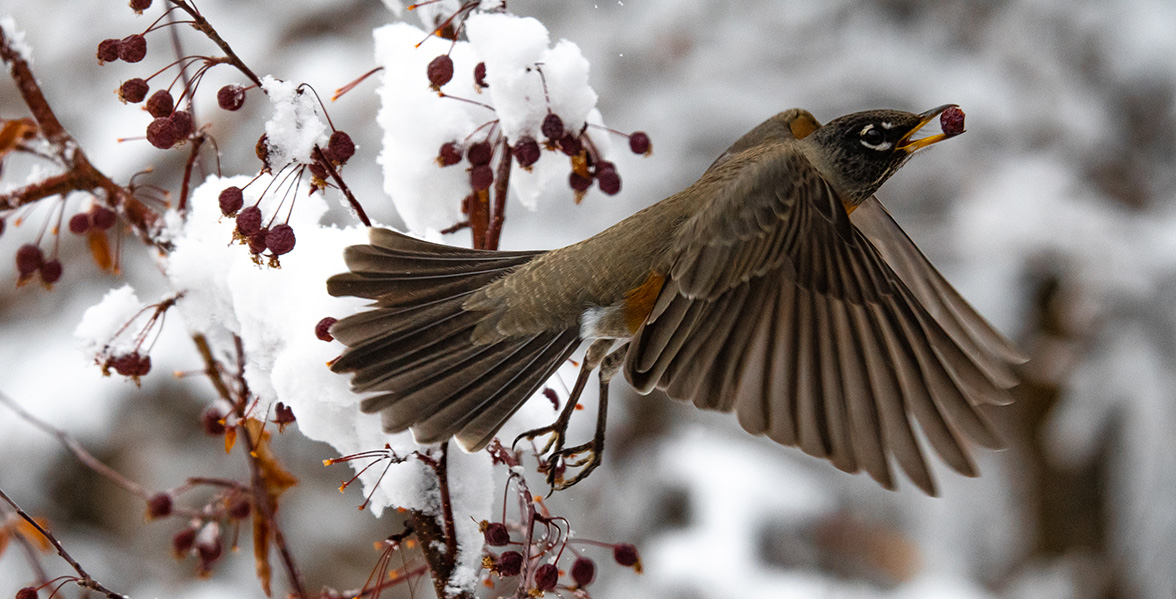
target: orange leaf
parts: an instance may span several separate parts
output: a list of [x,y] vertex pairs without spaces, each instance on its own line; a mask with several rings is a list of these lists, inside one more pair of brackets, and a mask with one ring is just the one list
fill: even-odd
[[0,161],[2,161],[6,155],[16,148],[20,142],[30,139],[36,135],[37,127],[34,120],[27,118],[21,118],[12,120],[4,121],[2,126],[0,126]]
[[[43,552],[47,552],[51,551],[53,547],[47,538],[38,530],[26,521],[22,519],[17,524],[17,533],[25,538]],[[49,530],[48,521],[43,518],[33,518],[45,530]]]
[[224,436],[225,450],[226,454],[230,453],[235,444],[237,433],[237,429],[234,427],[227,427]]
[[99,268],[105,271],[111,271],[113,267],[113,261],[109,241],[105,231],[92,229],[88,235],[89,248],[94,261]]
[[270,582],[272,571],[268,558],[269,546],[273,533],[270,522],[263,514],[275,514],[278,508],[277,498],[286,490],[298,483],[298,479],[280,464],[270,447],[271,436],[263,421],[250,418],[245,421],[245,431],[253,441],[253,454],[260,476],[264,483],[268,510],[253,509],[253,528],[255,571],[267,596],[270,596]]

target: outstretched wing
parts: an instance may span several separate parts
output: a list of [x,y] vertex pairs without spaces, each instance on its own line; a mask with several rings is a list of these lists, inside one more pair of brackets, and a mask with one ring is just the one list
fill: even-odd
[[711,178],[703,177],[712,200],[687,222],[667,264],[667,280],[648,319],[632,340],[625,367],[627,378],[642,392],[658,387],[677,399],[688,400],[703,408],[736,413],[744,429],[826,459],[850,473],[863,469],[886,488],[895,487],[887,456],[892,455],[914,483],[931,495],[935,485],[911,424],[918,423],[931,446],[953,469],[970,476],[977,474],[963,438],[991,448],[1002,444],[977,407],[984,403],[1008,403],[1007,389],[1016,383],[1008,365],[1019,360],[1015,350],[978,315],[935,270],[873,198],[850,217],[840,199],[800,152],[786,144],[772,144],[716,166]]

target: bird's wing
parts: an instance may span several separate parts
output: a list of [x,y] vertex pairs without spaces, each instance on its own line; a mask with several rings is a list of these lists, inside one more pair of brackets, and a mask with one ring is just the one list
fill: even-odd
[[720,165],[698,184],[709,185],[710,202],[687,221],[667,263],[667,280],[649,317],[632,340],[625,366],[626,375],[639,391],[662,388],[672,397],[692,401],[701,408],[736,412],[743,428],[827,459],[845,471],[865,470],[886,488],[895,487],[887,456],[892,454],[913,482],[931,495],[936,489],[912,426],[916,421],[933,449],[954,469],[969,476],[977,472],[962,437],[992,448],[1002,444],[976,405],[1006,402],[1014,380],[1007,367],[1016,354],[950,287],[886,214],[870,204],[861,219],[850,218],[838,196],[797,150],[778,144]]

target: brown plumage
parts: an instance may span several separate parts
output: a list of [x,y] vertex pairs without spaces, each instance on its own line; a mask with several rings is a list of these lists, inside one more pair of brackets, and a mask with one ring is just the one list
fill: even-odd
[[[383,229],[372,229],[371,244],[347,248],[349,271],[328,280],[329,293],[374,299],[374,309],[340,320],[331,332],[349,348],[332,366],[337,372],[354,372],[353,389],[372,393],[360,403],[365,412],[379,412],[389,433],[411,428],[419,442],[432,443],[455,437],[467,451],[483,448],[503,424],[586,339],[616,340],[620,347],[602,370],[602,391],[617,366],[640,393],[656,388],[706,409],[734,412],[744,429],[826,459],[848,473],[863,470],[888,489],[895,486],[889,455],[924,492],[936,489],[912,425],[919,425],[932,449],[952,468],[968,476],[977,474],[965,440],[996,448],[1001,442],[977,406],[1006,403],[1016,379],[1008,366],[1023,361],[1016,349],[973,310],[927,260],[872,194],[917,149],[945,138],[941,135],[912,141],[910,136],[947,107],[917,115],[895,111],[858,112],[820,126],[808,112],[794,109],[773,117],[737,141],[690,187],[577,244],[549,252],[490,252],[435,245]],[[589,451],[594,469],[603,446],[603,422],[593,443],[563,451],[567,412],[553,428],[534,431],[558,436],[551,462]],[[606,340],[587,362],[576,389],[612,344]]]

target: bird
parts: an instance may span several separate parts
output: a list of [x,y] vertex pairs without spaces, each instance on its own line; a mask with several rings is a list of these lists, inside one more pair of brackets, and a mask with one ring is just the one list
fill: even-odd
[[[583,343],[589,343],[569,399],[554,422],[515,439],[549,439],[539,454],[553,492],[579,483],[603,461],[609,380],[619,371],[639,394],[658,390],[703,409],[733,413],[744,430],[826,460],[845,472],[863,472],[889,490],[898,486],[895,464],[917,488],[932,496],[939,492],[919,436],[950,468],[966,476],[979,475],[969,445],[997,449],[1004,443],[980,406],[1009,404],[1022,354],[950,285],[879,202],[874,192],[917,151],[963,131],[928,134],[922,129],[937,117],[963,119],[957,105],[949,104],[917,114],[891,109],[855,112],[821,124],[809,111],[791,108],[770,118],[738,139],[690,186],[575,244],[548,251],[490,251],[436,244],[383,228],[370,228],[369,243],[345,248],[347,271],[327,279],[329,294],[373,299],[368,309],[336,321],[330,333],[346,347],[330,368],[350,375],[362,412],[380,415],[385,432],[411,431],[416,442],[427,445],[453,439],[468,453],[485,448],[504,424]],[[594,438],[569,448],[565,435],[574,408],[593,370],[599,370],[600,397]]]

